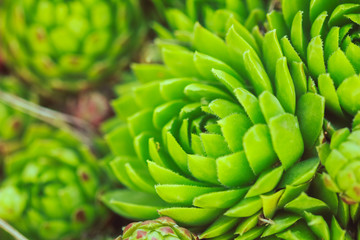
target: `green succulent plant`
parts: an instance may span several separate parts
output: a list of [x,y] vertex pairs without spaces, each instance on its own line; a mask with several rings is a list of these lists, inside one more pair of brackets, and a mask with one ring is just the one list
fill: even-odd
[[167,239],[178,240],[194,240],[199,239],[188,230],[184,228],[178,226],[175,221],[170,218],[166,217],[161,217],[154,220],[150,220],[143,222],[137,222],[131,223],[125,227],[124,227],[123,231],[123,235],[114,240],[144,240],[148,239],[157,240]]
[[[3,103],[0,103],[0,125],[4,127],[0,127],[0,154],[6,154],[19,147],[20,139],[29,124],[35,121],[31,117],[17,110],[10,107]],[[6,93],[12,94],[18,97],[20,97],[33,102],[37,102],[38,100],[37,96],[31,92],[29,92],[23,84],[17,79],[13,77],[6,76],[2,76],[0,79],[0,90]]]
[[94,157],[88,148],[79,143],[77,139],[66,133],[41,125],[32,125],[28,130],[24,139],[24,147],[11,155],[5,158],[5,177],[0,186],[0,218],[7,221],[27,237],[31,239],[79,239],[80,235],[90,230],[94,223],[105,217],[103,209],[96,198],[101,182],[101,175],[95,161]]
[[360,13],[359,8],[359,2],[350,0],[342,1],[337,0],[325,1],[321,0],[313,1],[308,0],[304,1],[292,1],[284,0],[282,3],[282,15],[278,12],[273,12],[268,15],[269,22],[272,29],[277,29],[278,35],[286,56],[294,61],[300,62],[304,62],[308,69],[309,73],[316,83],[319,93],[325,97],[326,101],[327,110],[335,114],[339,117],[344,117],[348,115],[354,116],[360,108],[360,95],[358,89],[360,89],[360,79],[358,75],[360,70],[360,48],[358,43],[359,37],[359,22],[356,17]]
[[[124,122],[106,136],[115,158],[110,164],[116,176],[128,189],[111,191],[104,195],[103,200],[112,210],[125,217],[136,219],[153,219],[160,215],[168,216],[184,226],[203,227],[209,224],[221,225],[209,238],[225,236],[229,239],[234,239],[234,229],[240,221],[258,221],[258,215],[262,214],[267,220],[276,217],[276,211],[306,191],[318,168],[319,160],[311,157],[322,130],[325,105],[324,98],[316,94],[313,82],[307,77],[304,64],[290,61],[285,57],[275,30],[268,32],[263,36],[257,25],[250,30],[238,21],[234,14],[227,14],[217,20],[217,24],[222,30],[223,34],[195,23],[187,41],[177,44],[172,41],[159,41],[164,64],[133,65],[139,82],[130,86],[122,86],[121,97],[112,103],[118,119]],[[214,11],[214,17],[225,10]]]
[[360,203],[360,180],[359,176],[360,166],[360,114],[357,114],[354,120],[354,126],[352,131],[348,128],[344,128],[334,131],[331,135],[331,141],[324,143],[318,147],[319,154],[321,158],[322,164],[326,167],[327,174],[324,174],[324,181],[327,187],[335,192],[339,192],[343,200],[349,204]]
[[359,185],[355,179],[357,175],[356,168],[360,159],[356,154],[358,147],[357,133],[355,129],[350,135],[350,121],[360,109],[360,79],[359,75],[360,69],[359,20],[360,6],[359,1],[344,0],[346,1],[333,0],[329,1],[317,0],[296,1],[282,0],[282,12],[274,11],[267,15],[270,29],[276,29],[278,38],[286,57],[292,61],[304,64],[316,87],[316,91],[325,98],[327,117],[337,127],[348,127],[338,131],[329,138],[330,143],[323,144],[319,151],[328,174],[325,179],[327,183],[334,191],[341,192],[344,199],[349,202],[359,202],[360,198]]
[[40,89],[41,93],[48,94],[53,90],[77,91],[96,84],[108,76],[114,73],[120,66],[128,61],[132,51],[138,46],[144,33],[144,25],[141,19],[140,8],[137,0],[111,1],[98,0],[50,1],[5,0],[1,2],[0,21],[1,51],[7,64],[16,74],[34,85],[35,89]]

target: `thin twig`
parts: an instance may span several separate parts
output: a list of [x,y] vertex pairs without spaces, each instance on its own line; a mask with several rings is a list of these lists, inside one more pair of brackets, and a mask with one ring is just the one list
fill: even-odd
[[64,130],[70,132],[79,138],[81,141],[90,146],[92,145],[91,139],[96,135],[93,126],[84,120],[67,114],[62,113],[43,107],[31,102],[14,95],[5,92],[0,90],[0,101],[9,106],[20,111],[45,122],[56,127]]
[[29,240],[18,231],[5,221],[4,220],[0,218],[0,228],[1,228],[12,236],[15,238],[13,239],[20,240]]

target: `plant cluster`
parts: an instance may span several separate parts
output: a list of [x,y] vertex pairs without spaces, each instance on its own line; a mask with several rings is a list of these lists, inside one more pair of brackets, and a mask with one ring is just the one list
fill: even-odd
[[[0,75],[0,148],[6,150],[0,160],[0,220],[4,220],[17,230],[0,225],[12,235],[17,232],[31,239],[117,239],[121,240],[162,239],[185,240],[196,239],[231,240],[272,239],[347,240],[360,239],[360,4],[358,0],[170,0],[126,1],[82,0],[5,0],[0,5],[0,53],[8,69]],[[109,111],[109,98],[113,111]]]

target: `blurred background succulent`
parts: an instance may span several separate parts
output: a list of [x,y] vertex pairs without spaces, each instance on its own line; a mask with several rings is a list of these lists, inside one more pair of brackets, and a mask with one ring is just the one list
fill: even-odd
[[11,155],[7,156],[5,160],[5,176],[0,186],[0,218],[6,220],[27,237],[31,239],[79,239],[81,235],[89,232],[94,224],[106,220],[106,212],[97,199],[97,194],[101,187],[102,176],[92,153],[76,139],[69,134],[52,129],[44,125],[32,125],[27,131],[23,139],[24,147]]
[[[9,153],[19,147],[23,134],[29,124],[35,120],[27,115],[3,103],[0,103],[0,125],[4,127],[0,127],[0,155],[5,155]],[[38,98],[35,94],[29,91],[19,80],[14,77],[8,76],[0,76],[0,89],[2,93],[12,94],[13,96],[23,98],[33,102],[37,102]]]
[[77,91],[99,83],[112,75],[132,58],[132,54],[142,41],[145,30],[142,20],[141,9],[137,0],[111,1],[98,0],[50,1],[5,0],[1,2],[0,20],[1,55],[13,72],[31,84],[34,89],[40,90],[41,93],[50,95],[56,93],[51,90]]

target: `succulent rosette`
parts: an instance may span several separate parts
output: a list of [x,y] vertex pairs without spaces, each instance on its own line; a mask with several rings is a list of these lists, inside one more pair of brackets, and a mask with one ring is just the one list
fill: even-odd
[[53,1],[49,0],[42,1],[6,0],[1,3],[0,20],[1,51],[6,63],[16,74],[34,85],[35,89],[40,89],[42,93],[47,94],[53,90],[77,91],[96,84],[113,73],[129,60],[131,53],[141,41],[144,31],[144,27],[141,17],[139,3],[135,0],[114,1],[98,0]]
[[[269,28],[277,30],[279,41],[286,57],[292,61],[302,63],[306,66],[309,75],[313,80],[317,90],[325,99],[327,118],[338,127],[349,127],[351,120],[360,109],[360,79],[359,75],[360,67],[359,24],[360,5],[358,1],[340,1],[336,0],[326,1],[321,0],[311,1],[293,1],[283,0],[282,5],[282,13],[275,11],[268,14]],[[359,160],[358,147],[359,141],[356,129],[350,135],[350,129],[342,129],[330,136],[330,143],[322,145],[319,149],[322,160],[328,173],[325,180],[334,191],[341,192],[343,198],[350,202],[360,202],[360,185],[356,179],[359,174],[357,168]]]
[[154,4],[159,10],[159,14],[165,14],[166,23],[168,28],[164,28],[159,24],[155,22],[153,27],[157,32],[159,37],[165,39],[175,39],[179,41],[188,41],[191,36],[195,22],[199,22],[215,33],[224,36],[226,32],[223,25],[225,23],[223,19],[227,19],[230,15],[234,17],[244,25],[247,29],[251,30],[259,23],[263,23],[266,19],[266,13],[272,6],[271,1],[257,0],[230,0],[226,1],[222,0],[200,1],[195,0],[182,0],[178,1],[174,0],[168,1],[152,0]]
[[188,230],[184,228],[178,226],[175,221],[170,218],[166,217],[161,217],[154,220],[150,220],[142,222],[136,222],[128,224],[123,230],[123,235],[115,239],[118,240],[140,240],[144,239],[144,240],[148,239],[157,240],[167,239],[180,240],[194,240],[199,239]]
[[[0,103],[0,123],[2,127],[0,129],[0,154],[6,154],[19,147],[20,139],[29,124],[34,121],[31,117],[3,103]],[[24,85],[17,79],[13,77],[6,76],[2,76],[0,79],[0,90],[2,91],[33,102],[37,102],[38,100],[36,95],[28,91]]]
[[348,128],[343,128],[332,132],[330,142],[325,142],[318,147],[319,154],[322,163],[325,167],[327,172],[324,176],[324,181],[329,189],[339,193],[343,200],[349,204],[359,203],[360,201],[360,151],[360,111],[354,119],[353,126],[354,124],[352,131]]
[[101,175],[92,154],[88,148],[79,143],[77,139],[66,133],[52,129],[46,126],[38,125],[32,125],[24,138],[24,147],[5,159],[5,177],[0,186],[0,217],[11,224],[27,237],[31,239],[79,239],[80,235],[90,230],[93,225],[105,213],[96,198],[101,179]]
[[121,123],[106,136],[115,157],[110,164],[119,181],[128,188],[111,191],[104,195],[103,200],[112,210],[123,216],[134,219],[153,219],[160,215],[169,216],[181,225],[194,227],[221,226],[205,238],[214,238],[222,236],[226,239],[234,239],[236,226],[251,219],[257,224],[260,215],[267,219],[275,218],[277,211],[307,190],[311,180],[315,175],[320,160],[311,156],[322,130],[325,103],[324,98],[314,93],[314,86],[306,74],[303,63],[289,61],[284,55],[275,30],[262,35],[257,25],[249,31],[232,13],[218,19],[217,24],[226,34],[220,35],[196,23],[191,34],[191,40],[180,45],[165,41],[160,41],[164,64],[135,65],[134,69],[139,81],[131,86],[122,86],[121,97],[112,103]]

